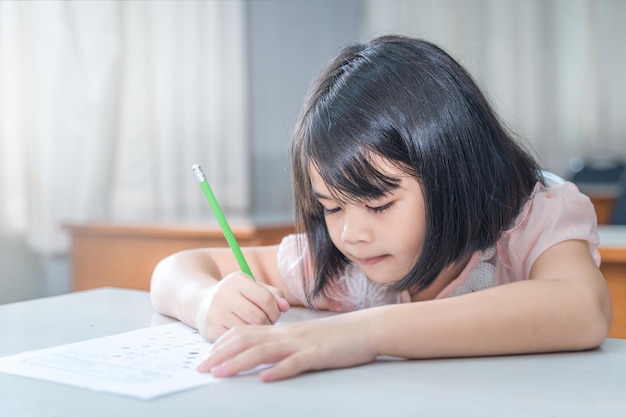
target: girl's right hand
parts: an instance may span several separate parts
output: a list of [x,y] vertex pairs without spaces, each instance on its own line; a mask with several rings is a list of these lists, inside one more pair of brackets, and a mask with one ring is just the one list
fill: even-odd
[[276,322],[282,312],[289,310],[289,304],[280,290],[272,286],[262,283],[253,281],[250,277],[242,272],[235,272],[226,276],[208,290],[207,295],[200,305],[196,319],[196,324],[201,335],[211,342],[214,341],[227,331],[235,326],[253,324],[272,324]]

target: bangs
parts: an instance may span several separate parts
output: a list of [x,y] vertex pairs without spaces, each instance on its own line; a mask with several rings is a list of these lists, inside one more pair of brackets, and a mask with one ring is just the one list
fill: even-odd
[[372,150],[364,148],[362,142],[358,145],[356,140],[321,140],[316,142],[315,149],[311,150],[311,165],[319,174],[328,188],[332,197],[342,203],[350,203],[361,202],[382,197],[399,186],[401,179],[381,172],[381,164],[395,165],[404,171],[408,169],[397,161],[390,161]]

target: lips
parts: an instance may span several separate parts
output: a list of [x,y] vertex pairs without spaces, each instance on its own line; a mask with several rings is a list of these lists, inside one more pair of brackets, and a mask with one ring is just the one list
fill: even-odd
[[357,258],[357,260],[359,264],[369,266],[374,265],[384,260],[389,255],[381,255],[381,256],[362,258]]

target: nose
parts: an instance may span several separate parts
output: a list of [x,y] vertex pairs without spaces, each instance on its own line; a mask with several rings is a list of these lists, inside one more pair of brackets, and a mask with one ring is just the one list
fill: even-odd
[[357,209],[351,210],[346,208],[343,218],[343,226],[341,235],[341,239],[345,242],[349,243],[366,242],[370,241],[373,236],[371,226],[364,213],[362,213]]

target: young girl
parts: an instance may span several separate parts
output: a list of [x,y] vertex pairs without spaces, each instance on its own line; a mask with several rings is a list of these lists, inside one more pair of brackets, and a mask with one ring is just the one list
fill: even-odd
[[[243,249],[257,283],[240,271],[230,249],[208,249],[180,252],[162,260],[153,273],[151,293],[155,309],[196,327],[208,339],[217,342],[198,370],[211,372],[217,377],[230,376],[262,364],[275,364],[259,373],[264,382],[285,378],[307,371],[352,366],[370,362],[380,355],[410,358],[474,356],[589,349],[602,344],[612,321],[609,291],[600,272],[596,218],[591,202],[570,183],[548,186],[533,158],[517,144],[496,117],[482,93],[465,70],[439,47],[421,40],[390,35],[345,48],[322,73],[308,95],[292,141],[291,158],[296,210],[296,228],[302,233],[288,236],[277,246]],[[278,326],[271,326],[292,304],[348,313]]]

